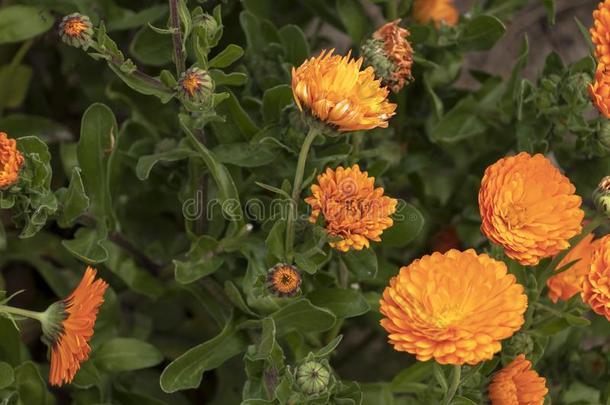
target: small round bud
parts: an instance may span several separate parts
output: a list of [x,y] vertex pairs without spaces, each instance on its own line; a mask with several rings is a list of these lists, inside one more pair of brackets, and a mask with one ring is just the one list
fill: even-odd
[[316,361],[308,361],[298,367],[296,374],[296,383],[300,391],[308,395],[313,395],[321,393],[328,387],[330,380],[330,373],[327,367],[321,363]]
[[280,297],[288,297],[296,295],[300,288],[302,280],[300,273],[295,266],[282,263],[278,263],[271,269],[269,271],[267,275],[267,286],[269,291],[273,294]]
[[209,36],[214,35],[218,28],[218,23],[214,17],[206,13],[198,14],[193,16],[193,25],[196,26],[203,27],[208,35]]
[[202,69],[195,67],[191,67],[182,74],[178,82],[177,89],[181,98],[193,103],[207,105],[212,101],[214,89],[214,83],[208,72]]
[[523,354],[528,355],[533,351],[534,347],[534,342],[532,338],[529,334],[525,333],[516,333],[509,341],[507,347],[507,352],[513,354],[513,357],[519,354]]
[[85,51],[91,45],[93,33],[94,33],[92,23],[88,16],[77,13],[73,13],[63,18],[59,26],[59,34],[63,42],[71,46],[84,49]]
[[598,211],[607,215],[610,214],[610,176],[605,176],[601,181],[596,189],[593,193],[593,199]]

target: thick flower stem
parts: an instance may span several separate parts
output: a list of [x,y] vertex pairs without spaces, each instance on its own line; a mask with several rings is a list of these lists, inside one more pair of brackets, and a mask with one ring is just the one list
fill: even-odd
[[297,166],[293,183],[291,199],[288,210],[288,215],[286,221],[286,242],[285,246],[286,252],[286,259],[288,263],[292,263],[293,257],[293,249],[295,234],[295,230],[294,228],[298,211],[298,204],[302,185],[306,161],[310,149],[313,142],[319,133],[314,127],[310,127],[309,131],[301,147],[298,159]]
[[0,313],[10,314],[33,319],[41,321],[43,313],[36,312],[14,307],[4,305],[0,305]]
[[461,379],[461,365],[453,365],[453,371],[451,375],[451,380],[449,388],[443,400],[442,405],[449,405],[453,399],[459,387]]
[[184,72],[185,68],[185,60],[183,52],[182,41],[182,35],[181,28],[180,19],[178,11],[178,0],[169,0],[170,21],[173,31],[172,37],[173,37],[174,56],[176,68],[176,72],[178,77]]

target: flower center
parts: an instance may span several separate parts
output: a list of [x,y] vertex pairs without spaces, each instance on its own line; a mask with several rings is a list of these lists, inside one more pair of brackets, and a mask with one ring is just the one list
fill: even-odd
[[503,211],[503,216],[507,224],[509,229],[519,229],[526,225],[528,221],[527,214],[527,208],[516,204],[512,204],[507,207]]
[[69,36],[74,37],[81,35],[83,31],[87,30],[87,26],[81,19],[75,18],[66,22],[64,26],[64,33]]
[[197,75],[193,74],[189,74],[184,78],[182,82],[182,86],[187,93],[192,96],[196,93],[200,85]]

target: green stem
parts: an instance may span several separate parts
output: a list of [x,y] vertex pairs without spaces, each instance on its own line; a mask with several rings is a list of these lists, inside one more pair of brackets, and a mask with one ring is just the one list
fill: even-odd
[[297,209],[301,190],[306,162],[309,151],[314,140],[319,134],[318,130],[311,127],[301,147],[298,159],[297,166],[293,183],[292,194],[291,196],[292,200],[289,205],[286,227],[286,258],[288,263],[291,263],[293,259],[293,251],[295,235],[295,231],[294,227],[298,210]]
[[9,306],[4,305],[0,305],[0,313],[10,314],[29,318],[34,319],[40,321],[42,320],[43,313],[37,312]]
[[461,379],[461,365],[453,365],[453,371],[451,377],[451,383],[442,403],[444,405],[449,405],[453,399],[459,387]]
[[183,52],[183,45],[181,27],[180,18],[178,8],[178,0],[169,0],[170,20],[171,25],[174,32],[173,32],[172,36],[177,77],[179,77],[184,72],[185,68],[185,58]]

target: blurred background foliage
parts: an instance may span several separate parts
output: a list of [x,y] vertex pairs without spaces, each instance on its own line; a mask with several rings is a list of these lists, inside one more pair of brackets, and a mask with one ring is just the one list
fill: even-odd
[[[567,173],[590,208],[590,195],[600,178],[610,173],[610,126],[594,112],[585,88],[596,68],[586,30],[597,1],[494,0],[457,3],[463,13],[457,27],[418,26],[410,17],[411,0],[237,0],[179,2],[187,67],[196,63],[208,69],[215,85],[212,109],[201,111],[176,98],[172,88],[179,76],[174,69],[172,36],[167,33],[169,10],[166,0],[21,0],[1,2],[0,20],[0,130],[20,140],[20,149],[30,157],[28,193],[1,193],[0,288],[10,294],[25,289],[11,303],[37,310],[68,294],[86,263],[94,264],[111,286],[97,322],[91,357],[70,387],[49,390],[46,383],[47,355],[35,323],[23,322],[18,332],[7,319],[0,318],[0,400],[2,404],[233,404],[320,403],[386,405],[437,403],[447,386],[448,371],[391,349],[379,324],[378,299],[389,278],[414,258],[435,250],[472,247],[500,256],[480,234],[477,193],[484,168],[509,152],[522,151],[546,153]],[[357,163],[377,179],[388,195],[405,200],[397,222],[371,250],[346,254],[330,251],[320,228],[298,221],[295,259],[304,279],[299,297],[278,299],[268,294],[264,281],[265,272],[284,257],[283,221],[271,215],[278,194],[289,192],[298,152],[305,135],[291,98],[290,69],[327,47],[358,55],[359,46],[381,23],[403,17],[415,52],[414,83],[391,98],[399,106],[389,128],[317,140],[305,169],[308,182],[325,167]],[[507,341],[502,357],[466,370],[461,393],[452,404],[485,403],[485,383],[499,362],[525,350],[531,353],[539,373],[547,377],[553,404],[610,404],[608,322],[591,314],[584,319],[579,301],[553,306],[554,320],[540,315],[535,326]],[[57,31],[58,20],[75,11],[106,27],[96,35],[112,58],[93,58],[60,42]],[[294,390],[294,369],[307,360],[329,361],[332,387],[314,399]],[[540,291],[535,278],[513,263],[511,269],[530,291]],[[208,201],[241,201],[226,208]],[[152,85],[133,72],[156,78]],[[246,203],[255,199],[263,203],[253,208]]]

